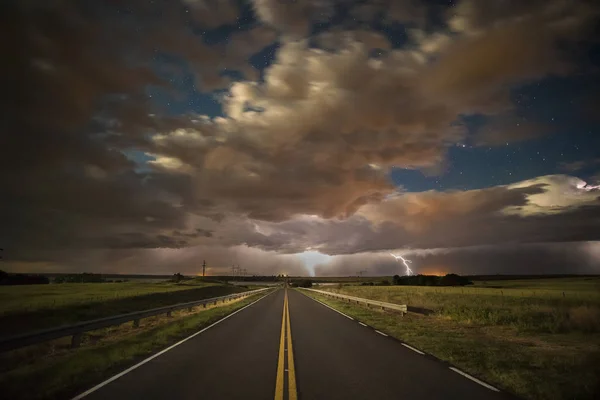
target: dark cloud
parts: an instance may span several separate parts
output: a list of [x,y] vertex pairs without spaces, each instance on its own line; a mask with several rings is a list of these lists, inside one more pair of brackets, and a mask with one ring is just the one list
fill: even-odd
[[506,115],[502,114],[489,119],[480,129],[474,133],[473,138],[474,143],[479,146],[495,146],[534,139],[550,134],[556,131],[555,127],[537,122],[528,120],[529,119],[510,114]]
[[231,0],[183,0],[183,3],[187,5],[191,11],[192,18],[202,26],[209,29],[214,29],[226,25],[234,25],[238,19],[240,12],[239,8],[235,1]]
[[514,185],[469,191],[427,192],[398,194],[379,203],[362,206],[354,217],[343,220],[325,220],[318,218],[300,218],[274,224],[256,222],[259,230],[246,230],[244,235],[252,235],[258,231],[264,239],[255,246],[270,250],[288,251],[295,253],[311,248],[326,254],[334,255],[411,248],[465,247],[481,245],[502,245],[513,243],[558,242],[600,240],[600,204],[597,191],[577,188],[586,183],[575,178],[560,175],[540,178]]
[[[500,270],[502,274],[596,274],[600,272],[597,255],[600,246],[598,242],[571,243],[512,245],[458,249],[440,249],[405,253],[404,256],[412,261],[411,267],[415,273],[432,274],[440,274],[455,273],[465,275],[496,275]],[[318,265],[315,269],[316,275],[335,276],[357,275],[356,271],[367,269],[370,275],[404,275],[405,268],[387,253],[375,254],[370,253],[336,257],[330,263]]]
[[[5,247],[10,247],[14,256],[24,257],[27,252],[56,248],[130,248],[179,247],[190,245],[189,241],[169,236],[172,229],[185,229],[188,212],[208,209],[206,202],[195,201],[190,177],[174,175],[157,167],[151,172],[134,172],[137,166],[127,155],[131,151],[151,151],[156,145],[147,139],[149,133],[196,126],[197,122],[184,115],[176,117],[163,114],[148,93],[148,88],[155,87],[172,91],[171,83],[159,75],[155,56],[162,53],[183,59],[193,67],[215,70],[220,62],[219,52],[203,43],[202,37],[193,34],[186,20],[186,3],[159,1],[153,3],[131,0],[123,2],[102,1],[98,2],[21,2],[11,1],[2,3],[2,24],[7,30],[0,40],[0,50],[7,60],[0,68],[0,77],[3,81],[0,142],[4,152],[0,162],[0,179],[3,194],[0,200],[0,218],[3,222],[0,239]],[[238,64],[245,62],[250,51],[244,47],[244,56],[237,56],[238,47],[228,51]],[[259,46],[252,39],[245,43],[257,51],[266,44],[264,38]]]
[[586,168],[592,168],[596,167],[600,165],[600,158],[596,158],[594,159],[581,160],[570,162],[563,162],[559,165],[559,169],[563,171],[569,172],[571,173],[579,171]]
[[48,251],[43,254],[44,263],[34,260],[15,261],[8,259],[11,254],[5,254],[6,261],[3,265],[3,269],[14,271],[73,272],[86,271],[100,273],[141,274],[171,274],[175,272],[192,275],[201,273],[203,260],[207,261],[207,275],[227,275],[231,273],[231,266],[236,265],[246,269],[248,274],[265,275],[283,273],[297,275],[308,275],[308,272],[299,258],[242,246],[227,247],[219,246],[195,246],[181,249],[160,248],[150,249],[120,249],[88,250],[83,251],[75,250],[66,252],[58,251]]

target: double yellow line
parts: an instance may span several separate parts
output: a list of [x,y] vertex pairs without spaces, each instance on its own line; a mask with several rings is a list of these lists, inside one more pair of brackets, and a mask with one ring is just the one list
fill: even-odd
[[[297,400],[297,394],[295,370],[293,352],[291,329],[288,299],[287,289],[285,289],[281,332],[276,383],[274,400],[284,400],[284,394],[285,378],[287,375],[288,389],[288,400]],[[287,370],[286,367],[286,359],[285,354],[287,350]]]

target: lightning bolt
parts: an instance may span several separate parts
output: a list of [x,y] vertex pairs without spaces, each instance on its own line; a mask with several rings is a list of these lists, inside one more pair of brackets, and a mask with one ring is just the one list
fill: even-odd
[[389,254],[397,260],[401,260],[404,265],[406,268],[406,275],[410,276],[411,274],[412,276],[413,272],[408,265],[408,263],[412,263],[412,261],[406,259],[399,255],[395,255],[391,253]]

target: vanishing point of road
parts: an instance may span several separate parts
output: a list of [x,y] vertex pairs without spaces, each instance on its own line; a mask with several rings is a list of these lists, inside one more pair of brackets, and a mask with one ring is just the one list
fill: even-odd
[[461,399],[468,398],[485,400],[511,398],[508,395],[451,369],[446,365],[331,309],[295,290],[278,289],[259,300],[239,310],[212,326],[98,385],[75,398],[88,400],[175,399],[273,399],[277,400],[314,399],[332,400],[343,399]]

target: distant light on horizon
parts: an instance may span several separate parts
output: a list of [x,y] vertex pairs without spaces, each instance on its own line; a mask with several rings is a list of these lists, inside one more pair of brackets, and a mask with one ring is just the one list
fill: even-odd
[[318,251],[311,250],[296,254],[297,257],[301,259],[305,266],[308,270],[310,276],[315,276],[315,267],[320,264],[328,263],[332,257],[328,255],[321,253]]

